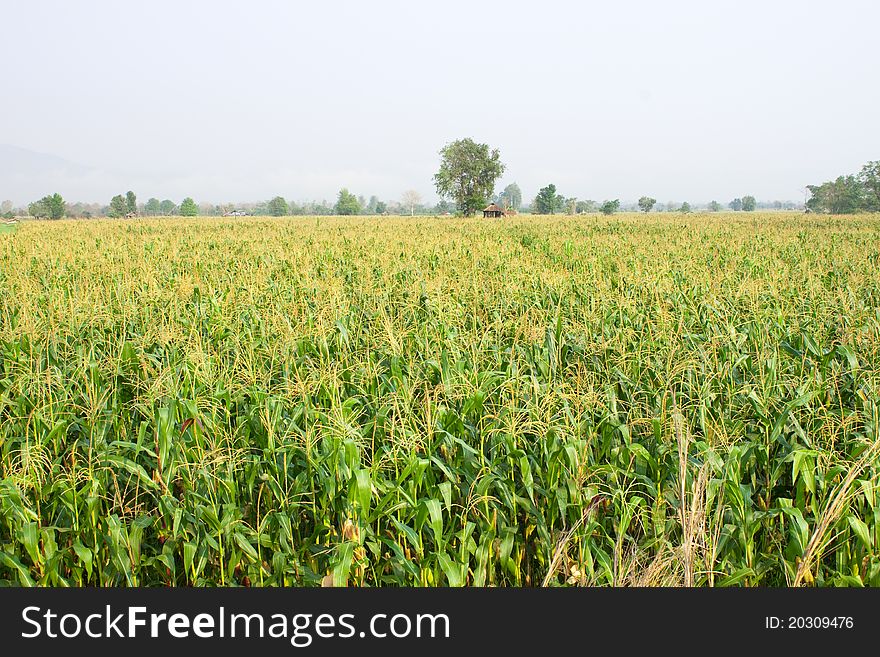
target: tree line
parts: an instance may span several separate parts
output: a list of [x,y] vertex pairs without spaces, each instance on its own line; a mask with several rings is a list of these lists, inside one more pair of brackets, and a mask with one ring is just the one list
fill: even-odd
[[197,203],[190,196],[177,203],[169,199],[150,198],[144,203],[139,202],[135,193],[131,191],[113,196],[108,204],[68,203],[57,193],[30,203],[26,209],[15,209],[11,201],[4,201],[0,210],[0,215],[10,219],[24,215],[42,219],[60,219],[66,217],[100,217],[121,218],[137,216],[195,216],[242,215],[265,216],[322,215],[382,215],[389,214],[434,215],[451,213],[455,208],[446,201],[428,205],[422,202],[421,194],[413,190],[404,191],[399,200],[382,201],[375,195],[369,197],[357,196],[344,187],[339,192],[335,202],[315,201],[300,203],[277,196],[269,200],[255,203]]
[[[618,198],[601,201],[564,196],[552,182],[541,188],[531,202],[524,204],[522,191],[516,183],[509,184],[499,193],[495,194],[495,185],[506,169],[497,150],[466,137],[446,144],[440,151],[440,167],[433,179],[440,201],[433,205],[425,205],[417,191],[406,190],[399,201],[383,201],[374,195],[367,199],[344,188],[339,190],[335,203],[325,201],[297,203],[278,196],[263,202],[247,204],[198,204],[189,196],[177,204],[168,199],[151,198],[141,205],[133,191],[115,195],[107,206],[66,203],[57,193],[30,204],[28,212],[32,217],[57,219],[67,216],[94,216],[125,217],[134,216],[261,215],[274,216],[307,215],[458,214],[470,217],[492,202],[506,210],[539,214],[578,214],[599,212],[609,215],[621,210],[644,212],[661,211],[687,213],[697,209],[688,202],[670,202],[660,205],[654,197],[642,196],[637,203],[623,206]],[[880,210],[880,162],[869,162],[858,175],[842,176],[835,181],[808,187],[813,197],[805,204],[809,211],[842,213]],[[731,210],[749,212],[759,209],[798,209],[794,202],[759,203],[752,194],[732,199],[727,205]],[[714,199],[702,208],[713,213],[724,207]],[[4,214],[14,214],[12,209],[4,202]]]
[[818,185],[807,185],[810,197],[806,202],[807,211],[813,212],[835,214],[846,214],[862,212],[880,212],[880,161],[870,161],[863,166],[859,173],[841,176],[832,181],[828,181]]

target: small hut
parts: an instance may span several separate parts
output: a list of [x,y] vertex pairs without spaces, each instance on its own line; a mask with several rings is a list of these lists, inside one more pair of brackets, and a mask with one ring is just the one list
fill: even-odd
[[483,209],[483,218],[499,218],[504,216],[505,212],[502,208],[497,205],[493,203]]

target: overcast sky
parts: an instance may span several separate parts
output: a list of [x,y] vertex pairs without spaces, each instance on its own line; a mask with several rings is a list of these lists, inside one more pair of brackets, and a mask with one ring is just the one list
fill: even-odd
[[507,170],[499,186],[516,181],[528,200],[549,181],[568,197],[633,200],[646,193],[659,199],[698,202],[751,194],[761,199],[803,200],[803,185],[857,171],[867,160],[880,159],[877,27],[880,23],[880,2],[669,1],[665,2],[370,1],[274,2],[265,1],[3,2],[0,6],[0,144],[10,145],[0,151],[0,198],[22,203],[58,190],[69,200],[108,201],[110,195],[132,189],[142,201],[151,196],[214,202],[260,200],[279,194],[293,200],[333,199],[342,185],[361,195],[393,199],[412,188],[431,201],[439,149],[448,141],[467,136],[499,148]]

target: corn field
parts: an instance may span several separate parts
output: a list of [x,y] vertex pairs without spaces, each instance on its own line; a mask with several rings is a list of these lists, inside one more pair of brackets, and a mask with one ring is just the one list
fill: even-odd
[[499,220],[443,218],[222,218],[25,222],[0,236],[0,584],[16,586],[805,586],[880,586],[880,217],[738,213],[705,215],[523,216]]

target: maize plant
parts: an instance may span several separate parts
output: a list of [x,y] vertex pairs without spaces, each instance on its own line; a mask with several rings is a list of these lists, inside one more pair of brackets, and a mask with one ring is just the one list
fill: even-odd
[[880,221],[877,216],[819,217],[788,213],[719,215],[518,216],[501,220],[390,217],[200,218],[27,222],[0,234],[0,584],[20,586],[880,586]]

